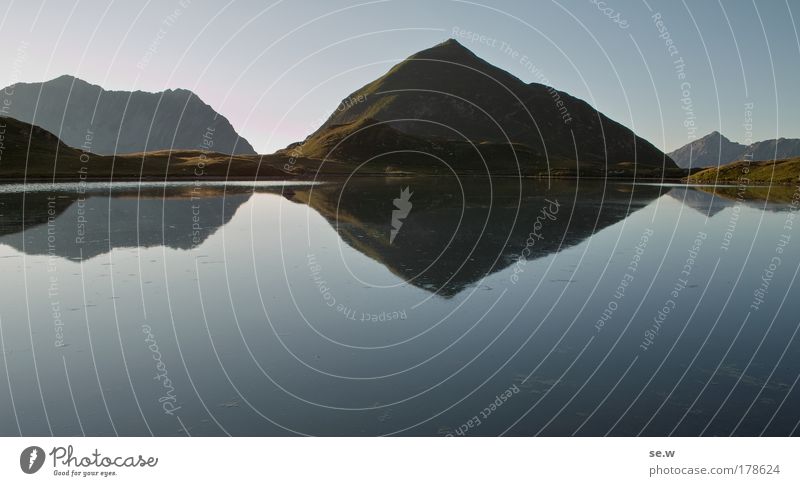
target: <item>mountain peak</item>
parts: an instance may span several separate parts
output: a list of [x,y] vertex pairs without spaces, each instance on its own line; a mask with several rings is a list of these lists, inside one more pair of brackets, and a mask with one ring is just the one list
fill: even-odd
[[703,138],[704,139],[710,139],[713,141],[720,140],[724,143],[734,143],[729,139],[718,131],[714,130]]
[[709,139],[714,138],[712,139],[720,138],[724,141],[730,141],[729,139],[718,131],[716,129],[704,137],[701,138]]
[[472,51],[453,38],[450,38],[427,49],[417,52],[408,59],[433,59],[450,60],[479,59]]
[[455,47],[457,46],[466,49],[463,45],[453,38],[449,38],[437,45],[440,46]]
[[80,79],[72,75],[66,74],[62,74],[50,80],[51,81],[71,81],[74,79]]
[[68,74],[63,74],[44,83],[53,84],[75,84],[92,85],[84,80],[75,76]]

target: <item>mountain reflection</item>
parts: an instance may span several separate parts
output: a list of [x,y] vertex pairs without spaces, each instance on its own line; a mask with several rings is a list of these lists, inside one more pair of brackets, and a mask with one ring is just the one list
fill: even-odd
[[783,185],[763,186],[749,186],[720,185],[716,186],[680,186],[672,188],[668,193],[669,196],[679,201],[685,206],[711,218],[726,208],[739,205],[761,210],[776,211],[787,211],[791,209],[790,203],[795,196],[795,187]]
[[[308,205],[324,217],[348,245],[383,265],[396,275],[411,284],[446,297],[453,296],[485,276],[512,265],[522,255],[531,261],[580,243],[597,231],[624,219],[631,213],[647,205],[665,191],[660,187],[566,181],[542,181],[530,180],[474,178],[387,178],[379,180],[352,179],[342,184],[328,184],[296,191],[291,199]],[[394,202],[405,188],[409,189],[412,208],[394,239],[390,242]],[[537,232],[534,244],[527,243],[532,232]]]
[[[92,258],[118,248],[163,246],[184,251],[198,246],[231,220],[236,211],[257,192],[281,194],[289,200],[308,206],[325,218],[341,240],[408,283],[444,297],[452,297],[485,276],[511,266],[521,258],[535,260],[578,244],[602,229],[619,222],[664,194],[709,217],[738,202],[734,199],[691,188],[592,181],[540,180],[505,178],[445,178],[388,177],[384,178],[352,178],[345,181],[288,188],[219,185],[99,189],[81,195],[74,190],[20,192],[0,190],[0,243],[30,255],[51,255],[75,260]],[[410,210],[400,219],[396,201],[407,187]],[[765,204],[747,200],[746,205],[761,206]],[[389,239],[393,228],[397,230],[394,240]]]
[[189,185],[184,187],[108,190],[80,194],[75,191],[19,192],[0,193],[0,244],[5,244],[29,255],[50,255],[76,260],[81,258],[88,259],[108,252],[115,248],[164,246],[176,249],[189,249],[199,245],[231,219],[237,208],[246,202],[254,192],[252,188],[196,187]]

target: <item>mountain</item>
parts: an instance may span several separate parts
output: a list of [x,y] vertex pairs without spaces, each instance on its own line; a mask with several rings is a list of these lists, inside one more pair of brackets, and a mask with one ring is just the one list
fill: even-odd
[[76,181],[87,180],[108,180],[112,178],[119,180],[153,180],[176,179],[199,181],[209,179],[246,179],[253,180],[257,178],[286,179],[295,175],[284,170],[278,162],[270,162],[269,157],[240,155],[227,155],[216,152],[193,150],[165,151],[107,156],[76,149],[65,144],[54,134],[40,127],[8,117],[0,117],[0,178],[11,179]]
[[723,165],[738,159],[747,147],[744,145],[731,141],[718,132],[715,131],[699,139],[693,141],[668,154],[675,162],[678,166],[683,168],[696,167],[706,167],[710,166]]
[[668,154],[678,166],[683,168],[696,167],[715,167],[746,159],[759,161],[787,159],[800,156],[800,139],[789,139],[785,138],[766,140],[747,145],[733,142],[717,131],[712,132],[701,138],[691,142]]
[[517,173],[517,156],[523,173],[539,173],[554,170],[604,171],[618,167],[649,169],[676,168],[671,160],[651,144],[581,100],[543,84],[527,83],[481,59],[455,40],[451,39],[415,54],[390,69],[386,74],[349,95],[321,127],[302,142],[288,146],[284,154],[292,152],[311,158],[325,158],[338,162],[363,162],[377,156],[375,164],[390,170],[418,169],[425,166],[435,167],[439,173],[460,172],[497,172]]
[[65,143],[76,148],[81,147],[90,152],[107,155],[171,149],[204,149],[226,154],[255,154],[253,147],[237,134],[227,119],[201,100],[197,95],[186,89],[167,90],[159,93],[119,91],[109,91],[72,76],[64,75],[52,80],[40,83],[19,83],[6,87],[0,96],[4,107],[8,107],[3,114],[40,127],[56,135]]
[[800,157],[800,139],[779,138],[779,139],[766,140],[754,143],[747,151],[752,154],[753,160],[757,160],[761,161],[786,159],[796,157]]

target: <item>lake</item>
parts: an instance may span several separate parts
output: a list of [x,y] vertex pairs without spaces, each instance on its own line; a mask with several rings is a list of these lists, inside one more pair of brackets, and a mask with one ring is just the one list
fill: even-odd
[[361,178],[314,184],[288,183],[52,184],[0,186],[0,346],[0,435],[59,436],[487,435],[604,436],[797,435],[800,418],[800,302],[796,280],[800,265],[799,236],[792,229],[797,206],[758,198],[764,188],[715,194],[710,188],[589,181],[460,178]]

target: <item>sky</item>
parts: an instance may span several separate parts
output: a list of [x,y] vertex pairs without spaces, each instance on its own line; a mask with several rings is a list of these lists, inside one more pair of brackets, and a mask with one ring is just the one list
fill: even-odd
[[528,82],[542,82],[578,97],[668,152],[716,129],[737,142],[785,137],[800,138],[800,44],[796,25],[800,18],[800,0],[607,0],[507,0],[485,1],[443,0],[277,0],[256,1],[166,0],[140,1],[0,0],[0,87],[20,81],[35,82],[70,74],[112,90],[139,90],[155,92],[170,88],[191,89],[223,116],[261,153],[268,153],[302,139],[319,126],[343,99],[411,54],[453,37],[489,62]]

